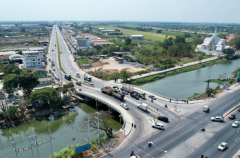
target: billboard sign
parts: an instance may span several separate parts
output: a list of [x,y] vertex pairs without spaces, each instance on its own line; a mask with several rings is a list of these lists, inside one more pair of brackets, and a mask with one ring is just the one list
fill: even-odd
[[240,78],[240,70],[238,73],[238,78]]
[[81,146],[76,147],[76,153],[81,153],[82,152],[90,149],[90,144],[86,144]]

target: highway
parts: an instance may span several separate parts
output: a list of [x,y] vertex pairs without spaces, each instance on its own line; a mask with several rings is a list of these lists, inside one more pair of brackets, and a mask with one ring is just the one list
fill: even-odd
[[[132,122],[137,125],[137,129],[133,128],[130,134],[117,149],[104,157],[128,158],[130,154],[133,151],[142,158],[149,157],[184,157],[199,157],[203,154],[209,157],[230,157],[234,155],[238,149],[238,143],[234,145],[237,129],[233,129],[231,126],[232,121],[230,121],[226,118],[224,123],[214,122],[210,120],[210,116],[218,116],[226,112],[239,103],[239,96],[240,92],[237,87],[233,92],[226,92],[219,96],[215,102],[203,103],[188,105],[181,104],[179,109],[183,109],[181,113],[175,113],[172,109],[163,107],[164,103],[163,101],[158,100],[153,103],[148,100],[142,100],[154,109],[159,109],[160,113],[170,118],[170,123],[163,123],[165,126],[165,130],[159,130],[151,128],[151,122],[153,117],[157,117],[154,112],[146,113],[136,107],[137,103],[128,97],[125,97],[125,101],[129,106],[131,110],[127,111],[132,117]],[[57,30],[59,42],[62,54],[61,55],[62,66],[64,70],[72,76],[75,77],[78,71],[71,58],[72,57],[69,53],[61,35],[59,30]],[[94,94],[107,100],[111,100],[120,106],[120,101],[110,96],[100,93],[100,87],[102,87],[102,81],[98,79],[92,78],[96,88],[81,86],[83,92]],[[223,141],[229,142],[229,148],[222,152],[218,151],[217,146]],[[159,149],[168,151],[166,153],[157,150],[155,147],[147,148],[147,142],[152,140]],[[202,108],[206,103],[210,108],[210,113],[203,113]],[[55,50],[50,53],[52,60],[57,61],[57,52]],[[54,28],[51,43],[51,47],[55,47],[56,39],[54,34],[55,30]],[[206,127],[206,132],[200,132],[201,127]],[[240,115],[237,111],[237,119],[240,119]],[[69,82],[63,78],[62,76],[64,82]],[[60,75],[58,71],[56,75]],[[57,63],[55,67],[58,67]]]

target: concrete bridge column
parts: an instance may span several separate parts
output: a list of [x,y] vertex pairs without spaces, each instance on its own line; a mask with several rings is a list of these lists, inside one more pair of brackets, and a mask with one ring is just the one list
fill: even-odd
[[96,106],[98,112],[98,103],[96,99]]

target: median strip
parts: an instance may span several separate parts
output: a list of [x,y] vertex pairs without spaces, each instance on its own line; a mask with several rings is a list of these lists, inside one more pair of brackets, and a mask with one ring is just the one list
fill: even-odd
[[231,109],[225,113],[223,115],[224,118],[228,117],[228,116],[237,110],[237,109],[240,105],[240,104],[239,104],[235,106]]

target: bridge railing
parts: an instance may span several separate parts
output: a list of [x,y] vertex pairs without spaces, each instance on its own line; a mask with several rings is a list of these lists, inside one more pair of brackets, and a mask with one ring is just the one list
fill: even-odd
[[89,94],[83,92],[77,91],[76,92],[76,93],[87,97],[91,98],[104,104],[108,106],[120,114],[124,123],[123,122],[122,130],[125,128],[126,120],[125,121],[124,116],[122,112],[115,107],[113,106],[109,103],[99,98]]

